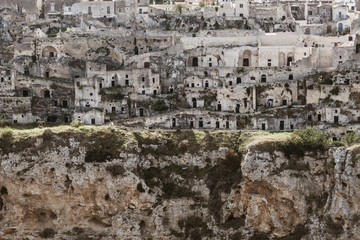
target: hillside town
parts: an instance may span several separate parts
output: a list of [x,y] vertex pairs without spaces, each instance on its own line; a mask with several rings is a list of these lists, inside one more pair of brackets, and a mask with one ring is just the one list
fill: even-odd
[[272,1],[224,0],[210,1],[186,0],[182,2],[157,0],[0,0],[0,118],[15,124],[33,123],[39,121],[61,123],[69,123],[75,121],[96,125],[111,124],[122,127],[154,129],[213,129],[282,131],[314,126],[324,131],[336,141],[348,131],[356,131],[360,124],[360,37],[360,0],[324,1]]

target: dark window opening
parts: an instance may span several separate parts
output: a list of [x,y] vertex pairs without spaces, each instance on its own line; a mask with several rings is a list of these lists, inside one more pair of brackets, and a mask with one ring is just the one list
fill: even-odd
[[144,116],[144,111],[141,107],[139,110],[139,114],[141,118],[142,117]]
[[284,130],[284,121],[280,121],[280,130]]
[[245,66],[249,66],[249,59],[248,58],[244,58],[243,60],[243,64],[244,68]]
[[266,124],[264,123],[262,123],[262,130],[266,130]]
[[112,107],[112,113],[116,113],[116,107]]
[[45,90],[44,93],[44,98],[50,98],[50,91],[49,90]]
[[241,77],[237,77],[237,84],[240,84],[241,82]]
[[68,101],[67,100],[63,100],[62,102],[62,106],[65,108],[69,107],[68,106]]
[[94,125],[95,125],[96,121],[95,123],[95,119],[91,119],[91,124]]
[[292,61],[293,61],[292,57],[288,57],[287,66],[291,66]]
[[261,82],[266,82],[266,75],[263,74],[261,77]]
[[27,90],[23,90],[22,93],[23,98],[24,97],[28,97],[29,95],[29,91]]
[[192,66],[194,67],[198,67],[198,58],[196,57],[195,56],[192,60]]
[[193,108],[196,108],[197,106],[197,102],[196,98],[192,98],[192,102]]
[[203,128],[203,121],[201,119],[199,122],[199,128]]

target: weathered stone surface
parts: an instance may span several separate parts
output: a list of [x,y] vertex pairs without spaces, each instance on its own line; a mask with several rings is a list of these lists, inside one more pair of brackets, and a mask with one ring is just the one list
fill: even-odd
[[[155,155],[151,154],[144,155],[134,150],[144,151],[135,143],[130,143],[132,147],[120,154],[118,158],[105,162],[85,162],[86,150],[77,136],[63,139],[66,144],[56,144],[56,137],[52,137],[53,145],[30,155],[33,149],[44,144],[43,137],[32,139],[32,147],[2,155],[0,174],[0,239],[37,239],[42,238],[65,239],[261,239],[359,239],[359,186],[359,161],[344,147],[334,148],[325,151],[307,152],[304,157],[295,157],[287,158],[281,151],[264,152],[260,145],[255,145],[248,149],[247,153],[242,157],[224,147],[217,150],[194,153],[185,152],[176,156]],[[161,148],[164,143],[149,148]]]

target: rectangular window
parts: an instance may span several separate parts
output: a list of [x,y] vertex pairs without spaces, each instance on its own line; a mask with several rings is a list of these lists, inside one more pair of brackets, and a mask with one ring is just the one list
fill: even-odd
[[88,10],[88,14],[91,14],[92,13],[91,8],[89,5]]
[[110,14],[110,6],[108,6],[107,9],[107,14]]
[[240,8],[243,8],[243,4],[240,4]]

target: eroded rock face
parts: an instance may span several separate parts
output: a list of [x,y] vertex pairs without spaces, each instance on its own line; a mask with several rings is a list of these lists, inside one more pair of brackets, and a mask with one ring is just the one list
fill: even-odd
[[[359,211],[360,199],[359,162],[350,151],[342,147],[316,152],[308,152],[302,157],[286,156],[280,151],[264,152],[261,146],[253,145],[248,148],[247,153],[242,155],[225,147],[214,150],[195,153],[184,152],[176,155],[162,154],[156,155],[153,150],[165,146],[165,140],[159,140],[159,145],[132,142],[117,158],[106,162],[85,162],[87,148],[82,146],[84,139],[69,136],[61,139],[61,144],[55,144],[59,139],[52,137],[53,143],[44,148],[37,148],[45,143],[44,136],[26,140],[30,143],[19,151],[11,151],[1,156],[0,185],[0,239],[46,238],[59,239],[274,239],[359,239],[360,233]],[[143,154],[145,147],[150,149],[147,154]]]

